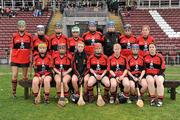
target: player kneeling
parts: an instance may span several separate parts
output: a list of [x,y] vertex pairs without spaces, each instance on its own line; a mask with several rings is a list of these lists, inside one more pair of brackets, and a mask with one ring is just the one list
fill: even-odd
[[[54,61],[53,65],[55,73],[56,73],[54,79],[56,83],[56,89],[58,98],[61,98],[62,96],[60,96],[63,94],[63,97],[65,96],[65,102],[68,103],[69,91],[68,83],[70,82],[71,78],[71,74],[70,74],[72,70],[71,65],[71,59],[72,59],[71,55],[67,54],[67,47],[65,43],[60,43],[58,47],[59,51],[59,53],[58,53],[53,56],[53,63]],[[63,82],[64,86],[64,88],[63,90],[61,89],[62,85],[61,87],[61,82]],[[61,95],[61,93],[62,91],[64,92]]]
[[128,78],[126,77],[127,73],[127,65],[126,58],[124,56],[120,55],[121,47],[119,44],[114,44],[113,48],[114,54],[109,58],[108,63],[108,69],[110,73],[110,81],[111,85],[110,92],[111,92],[110,103],[114,103],[117,96],[116,97],[117,91],[117,89],[119,85],[124,87],[123,94],[122,94],[118,97],[119,101],[119,102],[123,103],[127,101],[129,92],[130,90],[130,84]]
[[89,74],[87,74],[88,70],[87,67],[86,63],[87,65],[87,56],[84,50],[85,45],[84,44],[82,41],[79,41],[77,44],[77,52],[74,53],[73,60],[72,59],[73,63],[73,73],[74,73],[72,77],[72,84],[74,89],[74,93],[76,93],[72,95],[75,97],[71,98],[75,101],[73,102],[77,102],[77,101],[79,97],[79,91],[78,86],[83,84],[84,82],[84,96],[86,97],[84,97],[87,102],[87,85],[89,77]]
[[97,81],[102,83],[104,86],[104,101],[107,102],[108,102],[108,94],[110,86],[109,78],[107,76],[107,57],[103,54],[102,50],[102,46],[101,43],[95,43],[94,48],[94,55],[91,55],[88,60],[87,67],[89,70],[90,68],[90,77],[88,81],[89,102],[92,103],[94,100],[93,90],[93,86],[95,85]]
[[[137,93],[136,88],[141,88],[140,91],[142,97],[143,95],[147,89],[147,84],[144,74],[145,76],[145,71],[144,62],[143,58],[139,55],[138,56],[139,49],[139,45],[137,44],[133,44],[132,47],[132,51],[133,55],[128,58],[128,63],[129,69],[128,73],[130,82],[130,88],[131,86],[130,90],[132,97],[132,98],[135,97],[136,93]],[[133,100],[135,99],[131,99]]]
[[[47,45],[45,43],[41,43],[38,45],[38,49],[39,55],[38,53],[34,59],[34,67],[35,73],[32,83],[32,88],[35,99],[34,103],[37,104],[41,103],[40,102],[40,97],[41,97],[40,95],[42,84],[44,84],[44,91],[45,101],[44,101],[47,105],[49,102],[50,85],[50,83],[52,79],[51,74],[52,74],[51,71],[52,64],[51,61],[51,56],[47,54]],[[40,84],[40,88],[39,86]]]
[[151,102],[150,105],[152,106],[156,105],[158,107],[162,106],[163,102],[164,90],[164,84],[163,86],[164,79],[165,63],[165,62],[161,54],[156,53],[156,48],[155,44],[151,43],[149,46],[149,54],[144,57],[144,60],[146,68],[145,70],[147,75],[146,78],[148,86],[149,93],[151,98]]

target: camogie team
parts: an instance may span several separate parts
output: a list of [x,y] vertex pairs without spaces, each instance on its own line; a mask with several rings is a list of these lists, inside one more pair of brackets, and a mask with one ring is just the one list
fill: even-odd
[[[138,37],[135,37],[132,33],[131,25],[127,23],[124,27],[124,34],[117,32],[116,33],[114,21],[107,21],[107,32],[103,35],[101,32],[97,31],[97,23],[94,21],[89,21],[88,27],[89,31],[85,32],[80,38],[80,29],[77,25],[71,28],[72,36],[71,38],[66,37],[62,32],[62,25],[59,21],[56,25],[55,33],[49,37],[45,33],[45,27],[42,25],[38,25],[36,35],[33,36],[26,31],[26,22],[20,19],[17,24],[18,31],[13,34],[10,53],[10,62],[12,69],[12,91],[13,97],[16,97],[16,91],[18,75],[18,68],[22,68],[22,72],[23,80],[28,80],[28,68],[31,64],[34,68],[34,75],[32,83],[32,89],[34,96],[34,103],[37,104],[41,101],[36,100],[42,83],[44,87],[44,101],[47,105],[49,102],[49,97],[51,86],[51,82],[55,82],[56,86],[57,97],[60,101],[62,98],[62,92],[63,90],[64,100],[67,104],[70,99],[75,102],[77,102],[80,94],[79,89],[80,85],[84,86],[83,93],[83,97],[86,102],[92,103],[96,98],[93,90],[94,86],[98,86],[101,83],[104,88],[103,100],[107,103],[116,103],[114,102],[124,103],[138,100],[137,95],[143,97],[144,93],[147,92],[150,98],[150,105],[159,107],[163,105],[164,88],[163,84],[164,80],[165,62],[161,54],[157,53],[154,38],[149,33],[151,28],[147,25],[142,25],[142,34]],[[138,93],[136,88],[140,88]]]

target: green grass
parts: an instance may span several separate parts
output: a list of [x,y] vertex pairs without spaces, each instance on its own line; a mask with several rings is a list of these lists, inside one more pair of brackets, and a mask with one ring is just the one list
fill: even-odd
[[[0,120],[31,120],[29,119],[38,120],[66,120],[64,119],[71,120],[119,120],[117,119],[126,120],[162,120],[160,119],[167,120],[179,120],[180,114],[180,96],[178,93],[176,101],[170,100],[169,95],[165,89],[165,95],[164,106],[161,108],[154,107],[150,107],[148,103],[147,98],[145,100],[145,107],[141,109],[137,107],[136,106],[135,104],[107,105],[103,107],[97,107],[95,103],[93,104],[86,104],[85,106],[79,107],[77,105],[73,104],[72,103],[67,105],[66,107],[62,108],[57,107],[56,102],[58,101],[53,97],[55,96],[55,92],[54,88],[52,89],[51,94],[51,100],[49,105],[44,105],[43,103],[39,105],[35,105],[31,103],[33,99],[32,97],[27,100],[24,100],[23,95],[23,88],[19,86],[18,85],[17,92],[17,99],[15,100],[14,101],[11,97],[11,77],[10,73],[11,71],[9,67],[7,66],[0,66]],[[180,78],[178,75],[180,70],[180,67],[174,67],[168,66],[166,72],[166,78],[169,79],[179,80]],[[177,89],[180,90],[180,88]]]

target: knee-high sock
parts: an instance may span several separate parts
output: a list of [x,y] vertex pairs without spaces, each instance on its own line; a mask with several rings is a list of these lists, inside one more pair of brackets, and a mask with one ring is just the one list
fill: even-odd
[[15,95],[16,93],[17,83],[17,79],[13,80],[12,81],[12,94]]

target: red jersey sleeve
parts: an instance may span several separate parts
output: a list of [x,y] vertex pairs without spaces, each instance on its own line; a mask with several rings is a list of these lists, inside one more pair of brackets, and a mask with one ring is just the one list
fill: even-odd
[[111,57],[112,59],[111,55],[108,59],[107,64],[107,70],[110,71],[111,69]]
[[87,69],[90,69],[91,63],[91,58],[94,56],[92,55],[88,58],[87,63]]
[[133,36],[135,40],[135,44],[139,44],[138,43],[137,37],[133,35]]
[[152,43],[155,43],[155,41],[154,37],[150,36],[152,37]]
[[34,45],[37,38],[37,36],[32,36],[32,50],[34,50],[35,45]]
[[159,55],[160,57],[162,62],[161,67],[162,70],[165,70],[166,69],[164,57],[160,54]]
[[130,69],[129,62],[131,58],[131,56],[127,57],[129,58],[124,58],[125,60],[126,66],[126,68],[129,72]]
[[51,56],[49,56],[50,61],[49,62],[49,67],[52,68],[53,66],[53,60]]
[[102,44],[104,42],[104,38],[102,33],[100,32],[98,32],[101,37],[100,41],[101,41]]
[[86,32],[82,34],[82,37],[84,41],[85,39],[85,38],[88,32]]
[[29,32],[30,42],[31,40],[30,45],[31,50],[33,47],[33,39],[31,34]]
[[48,49],[51,50],[51,41],[49,37],[50,36],[46,36],[46,39],[48,43]]

